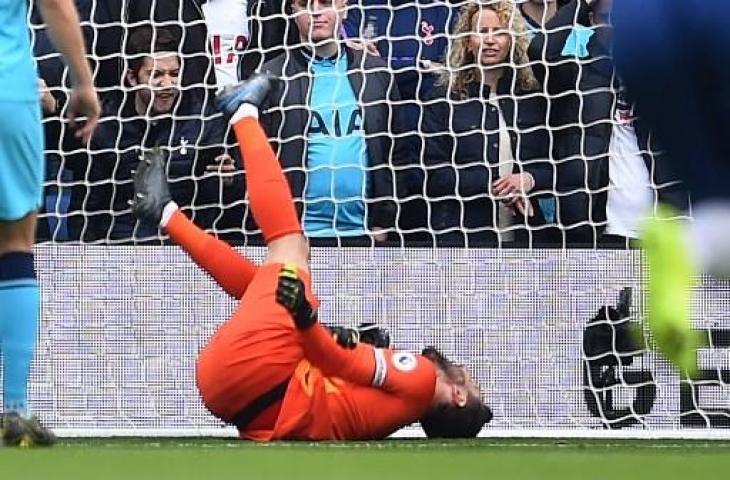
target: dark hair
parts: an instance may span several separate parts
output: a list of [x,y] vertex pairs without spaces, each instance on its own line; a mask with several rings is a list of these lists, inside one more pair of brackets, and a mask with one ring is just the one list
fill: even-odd
[[[486,423],[490,422],[493,416],[491,409],[477,396],[469,391],[466,404],[462,407],[454,405],[441,405],[429,411],[420,421],[422,427],[429,438],[470,438],[475,437]],[[437,368],[444,372],[448,379],[458,384],[464,384],[466,380],[462,368],[450,360],[434,347],[429,346],[422,351],[422,355],[434,362]]]
[[453,362],[437,349],[431,345],[422,350],[421,355],[427,358],[433,362],[439,370],[443,371],[452,382],[459,384],[463,384],[466,380],[464,376],[462,366]]
[[472,438],[476,436],[485,424],[490,422],[493,416],[491,409],[476,396],[469,394],[466,405],[462,407],[454,405],[442,405],[431,410],[419,421],[428,438]]
[[157,52],[177,52],[179,49],[179,42],[177,37],[170,29],[163,27],[153,27],[150,25],[144,25],[134,29],[129,36],[126,46],[127,61],[129,68],[136,75],[143,64],[145,57]]

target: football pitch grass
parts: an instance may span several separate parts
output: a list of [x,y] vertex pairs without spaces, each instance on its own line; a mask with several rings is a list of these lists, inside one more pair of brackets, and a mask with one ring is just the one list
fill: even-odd
[[369,479],[380,480],[433,479],[446,480],[483,479],[506,480],[691,480],[728,478],[730,470],[730,442],[664,441],[485,439],[461,441],[390,440],[381,442],[313,443],[296,442],[256,444],[228,439],[64,439],[51,449],[19,449],[0,448],[0,479],[15,480],[166,480],[284,479],[289,480]]

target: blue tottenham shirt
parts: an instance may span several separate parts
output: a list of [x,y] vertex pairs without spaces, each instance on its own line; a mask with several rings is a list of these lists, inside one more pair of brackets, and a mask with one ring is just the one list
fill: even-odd
[[27,0],[0,0],[0,101],[39,101],[38,82],[34,63],[32,58],[28,25]]
[[347,76],[347,58],[344,52],[336,58],[328,59],[316,58],[312,60],[312,88],[310,100],[311,120],[307,128],[308,145],[307,149],[308,169],[305,191],[304,230],[309,237],[357,236],[366,234],[364,199],[367,191],[367,168],[369,164],[361,108]]

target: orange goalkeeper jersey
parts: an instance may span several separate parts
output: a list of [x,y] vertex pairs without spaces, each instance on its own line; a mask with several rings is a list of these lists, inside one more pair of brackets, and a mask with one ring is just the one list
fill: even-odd
[[339,346],[324,327],[318,324],[300,334],[306,360],[299,363],[283,398],[279,415],[273,430],[248,430],[240,432],[242,437],[260,441],[283,439],[321,440],[380,439],[421,418],[432,404],[436,383],[436,368],[430,360],[420,355],[377,348],[362,343],[350,351]]

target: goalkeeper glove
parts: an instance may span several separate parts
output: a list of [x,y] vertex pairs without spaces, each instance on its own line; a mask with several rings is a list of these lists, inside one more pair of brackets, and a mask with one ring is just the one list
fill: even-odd
[[351,328],[335,326],[327,326],[334,340],[341,346],[348,349],[354,349],[358,343],[365,343],[373,346],[377,348],[388,348],[390,344],[389,334],[387,330],[379,327],[371,323],[362,323],[357,329]]
[[350,328],[337,326],[326,326],[336,343],[342,347],[348,349],[354,349],[361,340],[358,330]]
[[276,295],[276,299],[278,303],[287,309],[292,316],[296,327],[301,330],[305,330],[309,328],[317,322],[317,311],[313,309],[306,297],[305,292],[305,287],[303,281],[298,277],[296,267],[288,264],[283,266],[279,273]]
[[358,330],[361,342],[369,344],[377,348],[388,348],[390,345],[390,339],[388,330],[380,327],[372,323],[363,323],[359,325]]

